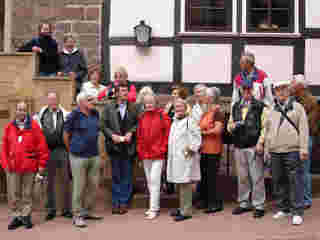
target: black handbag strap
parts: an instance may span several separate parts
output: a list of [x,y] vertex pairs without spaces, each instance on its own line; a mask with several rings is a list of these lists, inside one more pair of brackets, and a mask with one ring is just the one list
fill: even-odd
[[298,134],[299,136],[299,130],[298,128],[295,124],[288,116],[286,112],[284,111],[283,110],[279,104],[280,103],[276,102],[277,109],[288,122],[294,127]]

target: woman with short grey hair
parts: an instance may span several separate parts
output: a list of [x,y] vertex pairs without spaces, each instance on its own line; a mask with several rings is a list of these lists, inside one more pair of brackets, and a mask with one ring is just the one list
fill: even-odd
[[224,210],[223,209],[223,200],[221,194],[221,190],[217,181],[217,175],[220,165],[220,159],[223,149],[222,135],[224,127],[224,114],[220,110],[220,106],[218,103],[220,95],[220,90],[215,87],[206,89],[207,97],[208,111],[203,114],[199,124],[202,135],[202,144],[200,150],[201,156],[200,167],[201,171],[200,194],[201,206],[206,209],[205,213],[209,214]]

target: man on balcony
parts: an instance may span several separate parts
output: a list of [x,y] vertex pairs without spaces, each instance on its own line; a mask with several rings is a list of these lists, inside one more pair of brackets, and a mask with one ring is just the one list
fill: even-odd
[[39,36],[34,38],[21,47],[18,51],[21,52],[36,52],[39,56],[39,75],[43,77],[55,76],[59,68],[58,44],[57,44],[56,40],[52,38],[51,33],[52,35],[52,25],[48,23],[43,23],[39,25]]

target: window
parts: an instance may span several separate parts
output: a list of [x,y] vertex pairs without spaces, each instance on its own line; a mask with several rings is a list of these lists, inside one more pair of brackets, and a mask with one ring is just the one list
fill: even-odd
[[232,31],[232,0],[186,0],[186,6],[185,10],[186,10],[185,16],[186,30],[188,32],[202,32],[225,31]]
[[248,32],[294,32],[294,0],[248,0],[247,4],[248,6],[247,22],[248,26],[247,25]]

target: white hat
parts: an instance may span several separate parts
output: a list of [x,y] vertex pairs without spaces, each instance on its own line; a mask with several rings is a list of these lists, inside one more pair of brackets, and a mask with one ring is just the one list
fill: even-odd
[[285,85],[290,85],[290,81],[288,80],[280,80],[282,81],[277,81],[273,83],[273,87],[275,88]]

